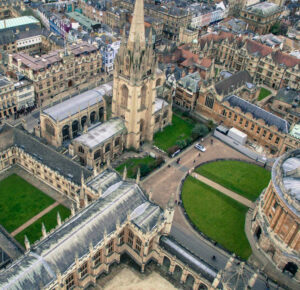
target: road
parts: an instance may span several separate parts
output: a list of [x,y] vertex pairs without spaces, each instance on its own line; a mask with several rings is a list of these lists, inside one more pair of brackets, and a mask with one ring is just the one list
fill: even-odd
[[[203,143],[207,150],[199,155],[199,151],[192,146],[187,149],[174,159],[168,159],[165,165],[142,181],[141,185],[145,190],[152,192],[152,199],[164,209],[173,192],[177,200],[179,200],[179,194],[181,183],[190,169],[192,169],[200,164],[211,160],[222,159],[239,159],[247,161],[252,161],[247,157],[229,147],[213,137],[208,137]],[[218,270],[224,269],[227,262],[230,257],[229,253],[216,246],[193,229],[187,220],[180,206],[176,206],[173,223],[171,231],[171,236],[191,252]],[[258,290],[267,289],[266,285],[266,281],[264,277],[260,275],[253,288]],[[279,289],[274,285],[269,285],[269,289]],[[178,157],[180,157],[180,164],[175,163]],[[216,256],[216,260],[212,260],[212,255]],[[213,145],[209,142],[213,138]]]

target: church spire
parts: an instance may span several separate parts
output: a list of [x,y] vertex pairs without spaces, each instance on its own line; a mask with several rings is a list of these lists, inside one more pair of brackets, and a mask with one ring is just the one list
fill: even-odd
[[145,37],[144,16],[144,0],[136,0],[135,3],[134,11],[131,25],[130,30],[127,47],[129,48],[127,49],[133,49],[134,45],[135,42],[137,38],[139,39],[140,47],[145,50]]

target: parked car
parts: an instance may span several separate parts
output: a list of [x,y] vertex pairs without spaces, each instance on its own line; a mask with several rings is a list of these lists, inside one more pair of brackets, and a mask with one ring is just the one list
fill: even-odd
[[205,152],[206,150],[206,148],[198,143],[194,146],[194,147],[202,152]]

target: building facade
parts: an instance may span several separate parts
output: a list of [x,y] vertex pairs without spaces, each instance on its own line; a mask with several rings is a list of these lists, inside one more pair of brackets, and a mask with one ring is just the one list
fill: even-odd
[[259,34],[264,34],[268,33],[270,29],[278,20],[284,9],[281,7],[271,2],[263,2],[250,6],[244,7],[241,12],[240,15],[241,18],[248,23],[248,29],[255,32]]
[[69,46],[65,50],[60,50],[52,51],[48,54],[35,58],[23,53],[14,54],[9,56],[9,61],[8,65],[10,69],[18,72],[28,77],[34,84],[36,96],[36,102],[38,106],[42,105],[43,101],[69,89],[77,86],[92,79],[96,80],[101,78],[102,57],[96,46],[84,42],[80,42]]
[[127,180],[126,175],[121,176],[111,168],[104,169],[101,173],[91,172],[68,158],[53,150],[22,130],[5,125],[0,132],[0,169],[6,169],[12,166],[18,166],[32,173],[40,180],[52,186],[72,200],[77,209],[72,204],[70,217],[63,222],[58,218],[56,228],[49,232],[44,229],[42,239],[32,244],[25,238],[26,252],[5,268],[0,274],[0,288],[15,287],[25,289],[59,289],[86,288],[90,286],[95,286],[97,279],[101,279],[101,274],[109,273],[111,265],[122,262],[123,255],[129,256],[140,268],[142,272],[150,261],[154,261],[171,273],[175,273],[181,283],[192,289],[218,289],[220,278],[216,270],[194,255],[167,235],[170,233],[174,212],[174,197],[170,199],[164,210],[151,201],[151,197],[135,182]]
[[114,81],[112,108],[112,117],[120,117],[124,119],[127,130],[127,137],[126,148],[132,147],[138,149],[143,141],[152,141],[155,130],[155,122],[160,120],[156,116],[161,110],[165,111],[164,115],[165,121],[161,124],[164,126],[170,123],[172,115],[171,106],[165,101],[156,97],[159,88],[164,84],[165,80],[163,72],[158,69],[156,57],[152,43],[152,36],[148,37],[151,42],[146,45],[144,22],[144,4],[142,0],[136,2],[131,28],[127,44],[124,37],[119,52],[115,60]]
[[202,37],[199,42],[200,48],[205,56],[211,57],[215,57],[215,62],[221,65],[226,69],[231,69],[237,71],[245,70],[249,72],[255,84],[261,83],[269,87],[277,90],[283,87],[289,87],[293,89],[300,90],[300,85],[299,68],[300,60],[293,56],[284,52],[269,47],[254,40],[244,39],[240,37],[236,37],[230,33],[222,32],[218,34],[212,33]]
[[14,83],[6,77],[0,75],[0,120],[10,116],[12,117],[17,110],[16,91],[15,93]]
[[104,96],[110,94],[112,90],[112,84],[108,83],[94,89],[78,95],[42,111],[40,115],[40,136],[46,140],[50,144],[56,147],[60,146],[65,142],[69,142],[84,132],[86,132],[88,127],[98,122],[102,122],[106,120],[106,105]]
[[298,281],[300,280],[300,254],[300,208],[299,204],[300,160],[300,149],[289,152],[278,158],[274,164],[272,170],[272,178],[268,186],[263,192],[260,197],[258,203],[254,212],[251,227],[252,233],[257,243],[257,246],[270,262],[274,264],[280,271],[288,273]]

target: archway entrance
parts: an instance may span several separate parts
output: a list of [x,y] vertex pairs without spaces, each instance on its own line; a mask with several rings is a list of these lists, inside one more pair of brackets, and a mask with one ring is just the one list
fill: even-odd
[[259,240],[261,235],[262,231],[260,226],[258,226],[255,231],[255,234],[254,234],[257,241]]
[[298,266],[294,263],[292,262],[288,262],[283,269],[283,272],[289,272],[292,276],[293,277],[294,277],[298,270]]
[[186,279],[185,286],[189,289],[193,289],[195,279],[194,278],[192,275],[188,274],[187,278]]
[[173,275],[174,279],[178,280],[179,281],[180,281],[182,274],[182,268],[177,265],[176,264]]

